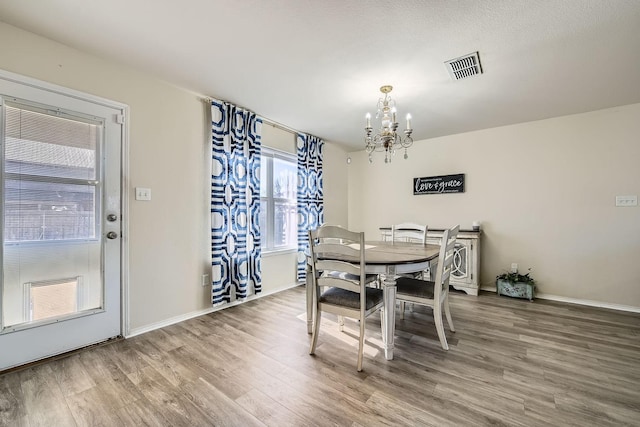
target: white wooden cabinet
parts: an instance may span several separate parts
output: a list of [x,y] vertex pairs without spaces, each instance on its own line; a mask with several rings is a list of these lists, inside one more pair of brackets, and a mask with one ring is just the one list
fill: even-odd
[[[478,295],[480,275],[480,245],[481,231],[465,230],[460,230],[457,238],[450,283],[456,290],[462,290],[468,294],[473,295]],[[428,243],[440,244],[440,240],[444,230],[428,230],[427,239]]]
[[[467,230],[460,230],[457,238],[454,256],[452,275],[450,279],[450,284],[457,290],[461,290],[470,295],[478,295],[480,275],[480,249],[481,231]],[[428,229],[427,236],[427,243],[435,244],[439,245],[441,240],[444,229]],[[390,238],[390,227],[380,228],[382,240],[386,240]],[[435,264],[431,266],[431,271],[435,272]]]

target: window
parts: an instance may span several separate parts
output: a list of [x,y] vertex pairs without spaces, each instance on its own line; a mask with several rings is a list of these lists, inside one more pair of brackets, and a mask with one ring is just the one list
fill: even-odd
[[260,211],[261,249],[266,252],[282,250],[297,249],[297,161],[294,155],[277,151],[263,146],[261,150],[261,171],[260,190],[261,200]]
[[25,295],[24,300],[26,304],[25,309],[25,322],[42,320],[76,313],[82,310],[81,303],[85,297],[85,293],[81,277],[73,277],[73,278],[50,280],[38,282],[24,283]]
[[97,162],[101,127],[99,123],[64,113],[58,109],[49,108],[13,102],[5,102],[4,129],[4,239],[6,243],[75,240],[92,240],[97,238],[98,226],[96,219],[100,201]]

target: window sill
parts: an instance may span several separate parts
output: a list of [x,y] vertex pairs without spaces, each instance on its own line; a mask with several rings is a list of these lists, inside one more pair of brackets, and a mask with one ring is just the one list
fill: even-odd
[[262,257],[266,258],[268,257],[284,255],[289,254],[293,254],[297,253],[297,248],[286,248],[288,249],[267,250],[269,251],[263,250],[262,253]]

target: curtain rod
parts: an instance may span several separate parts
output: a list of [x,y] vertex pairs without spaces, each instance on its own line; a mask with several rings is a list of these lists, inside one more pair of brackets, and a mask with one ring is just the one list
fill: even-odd
[[293,134],[296,135],[299,133],[303,133],[303,132],[295,130],[272,120],[262,116],[260,116],[261,119],[268,124],[274,127]]
[[[299,133],[305,133],[300,131],[299,131],[282,124],[270,119],[256,113],[257,116],[264,122],[276,128],[286,131],[295,135]],[[201,99],[209,105],[214,100],[222,102],[227,102],[229,101],[220,100],[216,98],[210,97],[206,97]],[[252,110],[246,108],[235,104],[233,104],[237,107],[245,110],[252,111]]]

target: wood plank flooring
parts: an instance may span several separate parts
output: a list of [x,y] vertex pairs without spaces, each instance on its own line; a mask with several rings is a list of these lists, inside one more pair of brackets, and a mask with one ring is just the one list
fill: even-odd
[[316,356],[308,355],[310,336],[306,334],[304,287],[299,287],[128,339],[77,352],[67,357],[0,375],[0,426],[360,426],[603,426],[640,425],[640,315],[541,300],[531,302],[483,293],[477,297],[454,292],[450,302],[457,333],[447,332],[450,351],[441,350],[429,308],[417,307],[402,320],[396,318],[396,344],[394,361],[384,360],[378,314],[368,318],[364,371],[357,373],[357,325],[347,319],[344,333],[338,332],[336,318],[324,316]]

